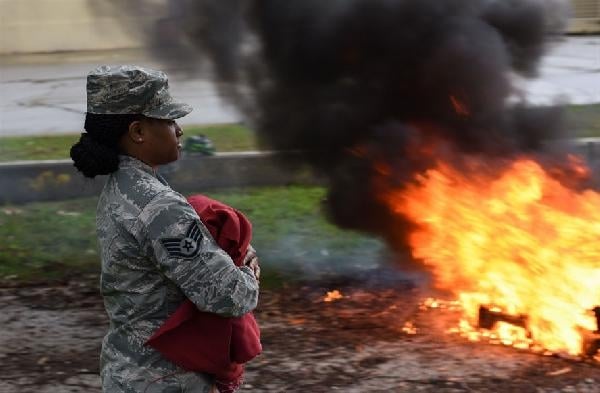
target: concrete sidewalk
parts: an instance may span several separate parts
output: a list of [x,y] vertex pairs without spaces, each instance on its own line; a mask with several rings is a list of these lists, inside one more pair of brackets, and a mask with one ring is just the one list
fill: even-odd
[[[43,55],[0,56],[0,136],[67,133],[78,132],[82,129],[85,109],[85,75],[99,64],[133,63],[144,66],[164,69],[171,77],[173,95],[195,107],[193,112],[181,120],[182,125],[233,122],[242,121],[242,116],[219,98],[214,85],[207,72],[196,72],[195,77],[189,77],[191,70],[184,65],[176,69],[167,69],[142,51],[123,51],[71,53]],[[519,80],[515,83],[531,103],[544,105],[560,101],[577,104],[600,103],[600,36],[580,37],[567,37],[554,45],[543,61],[539,78],[531,81]]]

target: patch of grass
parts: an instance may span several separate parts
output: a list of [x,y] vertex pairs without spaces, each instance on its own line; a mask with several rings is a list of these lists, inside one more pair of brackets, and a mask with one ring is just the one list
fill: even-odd
[[0,161],[35,160],[62,159],[68,159],[70,147],[79,140],[79,134],[70,134],[67,135],[31,136],[15,137],[6,137],[0,138]]
[[184,128],[184,137],[194,135],[205,135],[212,141],[216,148],[217,152],[243,151],[258,150],[255,135],[253,131],[246,127],[238,124],[221,124],[219,125],[189,126]]
[[81,200],[53,203],[37,203],[16,207],[6,206],[0,207],[0,268],[0,277],[16,275],[20,278],[27,279],[34,277],[56,278],[64,273],[88,272],[96,269],[98,260],[95,223],[95,200],[87,198]]
[[[23,160],[68,159],[70,147],[78,140],[80,134],[72,134],[68,135],[37,136],[17,137],[0,137],[0,162]],[[218,152],[243,151],[259,149],[254,132],[246,127],[238,124],[219,124],[218,125],[184,126],[184,138],[194,135],[204,135],[212,140]],[[568,126],[576,137],[600,137],[600,103],[590,105],[572,105],[567,107],[567,114]]]
[[[66,135],[31,136],[21,137],[0,137],[0,161],[4,162],[20,160],[35,160],[68,159],[71,146],[78,141],[80,134],[70,134]],[[217,125],[190,126],[184,127],[184,142],[186,137],[194,135],[204,135],[212,140],[218,152],[256,150],[257,146],[253,132],[244,126],[235,124],[221,124]]]
[[265,188],[215,193],[207,193],[207,195],[235,207],[246,214],[253,224],[253,243],[259,252],[264,265],[276,266],[279,271],[301,271],[305,274],[320,274],[335,270],[344,270],[350,267],[359,267],[372,266],[382,250],[382,244],[376,239],[353,232],[343,230],[329,223],[323,216],[321,202],[325,195],[325,188],[296,186],[284,188]]
[[[321,274],[333,270],[372,264],[382,247],[380,242],[372,238],[339,229],[326,221],[321,213],[320,202],[326,193],[322,187],[287,187],[257,188],[205,193],[209,196],[229,204],[244,212],[253,223],[253,244],[258,251],[263,269],[262,286],[273,287],[281,284],[282,277],[288,277],[291,272],[314,273]],[[87,274],[98,272],[100,267],[96,236],[95,219],[96,198],[86,198],[71,201],[29,204],[20,206],[4,206],[0,208],[0,279],[25,280],[52,279],[67,275]]]
[[600,137],[600,104],[594,104],[590,105],[573,105],[567,107],[567,119],[569,128],[573,131],[573,135],[577,137]]

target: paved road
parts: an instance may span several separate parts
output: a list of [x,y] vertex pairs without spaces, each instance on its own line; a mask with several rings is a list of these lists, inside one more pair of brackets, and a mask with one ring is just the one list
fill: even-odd
[[0,76],[0,136],[68,133],[79,132],[83,127],[86,97],[85,89],[87,73],[101,63],[116,64],[129,63],[154,68],[165,69],[169,75],[172,92],[177,99],[191,104],[194,108],[193,112],[182,119],[181,124],[227,123],[240,121],[241,117],[235,109],[227,105],[219,98],[214,85],[210,80],[200,77],[190,77],[185,68],[169,70],[139,51],[124,51],[120,52],[17,56],[0,58],[2,65]]
[[539,104],[551,103],[558,99],[570,103],[577,104],[600,103],[600,36],[588,36],[586,37],[569,37],[551,48],[550,52],[543,60],[538,78],[527,83],[525,87],[531,102]]
[[[7,56],[0,58],[0,136],[67,133],[79,131],[83,124],[85,105],[85,74],[100,63],[132,63],[158,68],[163,67],[140,52],[129,51],[124,52],[67,54],[24,56]],[[537,104],[549,103],[559,100],[580,104],[600,102],[600,36],[569,37],[554,46],[543,62],[540,76],[537,80],[517,82],[526,93],[530,101]],[[172,80],[172,89],[175,96],[191,104],[196,110],[181,120],[183,124],[219,123],[240,121],[241,117],[235,109],[225,104],[219,99],[214,86],[207,77],[184,77],[185,73],[176,73],[168,71]]]

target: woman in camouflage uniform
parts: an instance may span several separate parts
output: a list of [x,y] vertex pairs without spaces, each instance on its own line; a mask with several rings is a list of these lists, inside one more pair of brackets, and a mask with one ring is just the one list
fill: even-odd
[[258,262],[253,251],[249,252],[242,267],[237,268],[227,254],[218,247],[196,213],[183,196],[172,190],[156,171],[157,167],[175,161],[179,156],[181,129],[174,120],[188,114],[192,109],[188,105],[174,101],[169,93],[167,77],[163,72],[132,66],[102,66],[91,72],[87,79],[87,110],[85,126],[86,131],[71,149],[71,156],[77,169],[88,177],[109,174],[108,179],[99,199],[97,210],[97,227],[102,264],[101,289],[110,322],[109,330],[102,343],[101,372],[103,391],[113,393],[168,392],[210,392],[215,384],[211,375],[187,372],[163,358],[159,353],[144,344],[153,333],[187,297],[201,310],[229,317],[238,317],[256,308],[258,296]]

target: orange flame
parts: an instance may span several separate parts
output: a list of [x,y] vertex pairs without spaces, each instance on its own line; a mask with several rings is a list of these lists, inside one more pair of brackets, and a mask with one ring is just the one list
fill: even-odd
[[343,296],[339,290],[335,290],[331,291],[328,291],[326,295],[323,300],[325,302],[330,302],[344,298],[343,297]]
[[[408,238],[413,256],[431,268],[437,288],[454,292],[466,315],[459,330],[475,338],[479,305],[494,307],[509,315],[527,315],[527,329],[532,339],[527,336],[524,329],[497,323],[492,339],[504,344],[533,348],[538,345],[550,351],[576,355],[582,352],[582,332],[596,330],[596,322],[591,310],[600,303],[600,194],[589,190],[578,192],[568,188],[552,177],[535,161],[524,158],[515,161],[496,175],[482,170],[475,175],[467,174],[447,164],[438,163],[437,167],[417,176],[414,182],[403,189],[385,192],[383,198],[395,214],[403,215],[418,226]],[[575,172],[583,173],[588,171],[578,160]]]
[[413,322],[412,321],[409,321],[405,322],[402,328],[402,332],[409,335],[413,335],[417,334],[417,329]]

